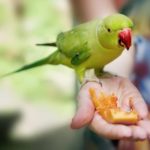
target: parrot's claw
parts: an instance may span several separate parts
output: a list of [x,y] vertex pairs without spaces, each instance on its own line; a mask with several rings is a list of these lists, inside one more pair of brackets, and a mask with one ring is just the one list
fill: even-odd
[[99,84],[101,88],[102,86],[102,81],[101,83],[100,79],[96,78],[97,79],[87,79],[82,83],[81,88],[86,84],[90,82],[94,82]]
[[101,71],[97,70],[95,70],[95,73],[98,78],[109,78],[113,76],[115,76],[115,75],[109,72],[106,72],[102,70]]
[[100,75],[99,77],[102,78],[109,78],[113,76],[116,76],[109,72],[100,72],[99,76]]

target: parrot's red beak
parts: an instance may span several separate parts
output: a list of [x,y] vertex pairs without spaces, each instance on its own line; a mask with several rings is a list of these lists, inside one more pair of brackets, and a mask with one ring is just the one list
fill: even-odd
[[124,47],[128,50],[130,48],[131,44],[131,29],[129,28],[125,28],[119,32],[119,44]]

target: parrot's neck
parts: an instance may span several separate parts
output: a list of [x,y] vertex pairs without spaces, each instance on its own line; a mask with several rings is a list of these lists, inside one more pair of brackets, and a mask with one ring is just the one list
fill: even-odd
[[96,32],[97,36],[97,39],[99,43],[103,49],[104,50],[109,52],[110,53],[115,53],[113,52],[120,53],[122,52],[124,48],[119,45],[118,42],[118,32],[116,31],[117,32],[108,33],[108,31],[106,31],[106,28],[103,22],[104,21],[102,21],[98,23],[97,26]]

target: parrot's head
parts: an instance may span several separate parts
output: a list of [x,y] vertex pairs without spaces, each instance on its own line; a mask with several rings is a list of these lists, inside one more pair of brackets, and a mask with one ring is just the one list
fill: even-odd
[[124,15],[120,14],[115,14],[110,16],[109,16],[103,19],[103,20],[97,30],[98,30],[98,35],[99,41],[102,46],[107,49],[116,50],[114,49],[123,50],[125,47],[127,50],[129,49],[131,45],[132,39],[131,31],[133,27],[133,23],[132,22],[129,18]]

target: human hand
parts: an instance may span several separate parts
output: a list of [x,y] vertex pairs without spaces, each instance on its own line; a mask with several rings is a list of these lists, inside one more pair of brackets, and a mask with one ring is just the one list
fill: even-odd
[[[86,125],[90,125],[88,126],[96,133],[111,139],[128,139],[143,140],[150,136],[150,121],[146,120],[148,112],[146,105],[140,94],[133,84],[127,79],[120,77],[112,77],[110,78],[106,78],[100,79],[100,83],[96,82],[92,82],[92,81],[87,83],[81,87],[78,97],[78,109],[72,121],[71,127],[75,129],[80,128]],[[90,88],[94,88],[97,94],[101,91],[102,91],[109,94],[114,93],[119,99],[121,106],[121,108],[125,110],[129,110],[130,106],[130,102],[129,101],[132,96],[133,99],[133,107],[137,112],[140,118],[140,120],[137,125],[133,125],[129,126],[120,124],[112,124],[107,122],[96,112],[93,104],[90,97],[89,90]]]

